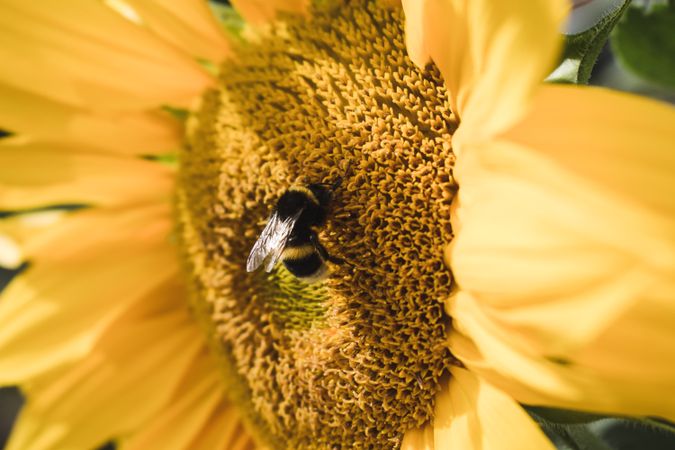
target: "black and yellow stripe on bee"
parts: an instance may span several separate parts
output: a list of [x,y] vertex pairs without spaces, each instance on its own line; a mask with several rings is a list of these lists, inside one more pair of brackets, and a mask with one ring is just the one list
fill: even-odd
[[309,242],[303,244],[295,246],[289,245],[283,250],[282,257],[283,261],[290,260],[298,260],[303,259],[307,257],[316,252],[316,250],[313,245]]
[[306,186],[298,185],[292,185],[288,190],[288,191],[301,193],[306,196],[309,200],[317,206],[319,206],[320,203],[313,191]]
[[285,248],[282,254],[282,261],[286,268],[294,275],[299,278],[308,279],[314,279],[322,276],[325,272],[325,264],[323,259],[317,250],[312,244],[308,242],[297,246],[289,245]]

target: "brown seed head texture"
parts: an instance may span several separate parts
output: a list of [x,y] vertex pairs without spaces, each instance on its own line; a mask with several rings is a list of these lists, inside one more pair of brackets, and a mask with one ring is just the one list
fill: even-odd
[[[187,143],[182,153],[177,198],[179,233],[193,295],[192,303],[221,359],[228,387],[268,444],[275,448],[398,448],[404,432],[431,420],[439,381],[452,359],[445,343],[449,322],[441,303],[451,292],[452,278],[442,259],[442,249],[452,238],[449,210],[456,188],[452,173],[454,161],[450,140],[456,124],[439,71],[433,65],[419,71],[406,56],[402,12],[373,1],[362,0],[315,8],[311,18],[287,18],[254,43],[241,44],[234,59],[224,63],[217,88],[205,93],[198,110],[187,123]],[[338,177],[344,178],[333,199],[327,223],[318,236],[329,252],[345,262],[330,266],[331,276],[320,284],[306,284],[295,279],[280,263],[272,273],[245,271],[247,256],[279,196],[293,183],[332,182]]]

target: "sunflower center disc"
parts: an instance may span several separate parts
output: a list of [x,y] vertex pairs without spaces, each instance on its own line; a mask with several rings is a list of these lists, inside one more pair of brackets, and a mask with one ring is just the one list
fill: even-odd
[[[316,7],[310,19],[287,18],[257,42],[240,45],[233,60],[224,63],[217,88],[204,94],[198,111],[188,122],[186,147],[182,154],[177,199],[181,243],[191,284],[193,306],[222,362],[227,385],[255,428],[274,448],[398,448],[404,432],[431,420],[438,383],[452,360],[445,344],[448,320],[441,303],[450,293],[452,278],[442,259],[442,249],[452,238],[449,210],[456,187],[452,174],[454,159],[450,143],[456,124],[440,74],[434,66],[421,71],[409,61],[405,48],[402,13],[375,2],[353,1],[339,7]],[[279,196],[293,183],[330,182],[343,176],[320,239],[330,254],[345,261],[330,267],[331,277],[320,284],[304,284],[289,274],[281,264],[269,275],[262,270],[249,274],[245,269],[247,256]]]

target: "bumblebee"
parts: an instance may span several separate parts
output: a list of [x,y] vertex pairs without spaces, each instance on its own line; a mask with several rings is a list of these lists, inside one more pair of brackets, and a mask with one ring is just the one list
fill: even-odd
[[319,281],[326,277],[328,273],[326,261],[340,262],[335,258],[331,258],[319,241],[315,228],[323,226],[325,223],[329,204],[332,199],[334,190],[341,184],[341,178],[331,185],[319,183],[302,186],[292,186],[281,195],[263,230],[254,245],[247,260],[246,269],[250,273],[264,264],[266,272],[271,272],[280,259],[288,271],[300,279],[309,283]]

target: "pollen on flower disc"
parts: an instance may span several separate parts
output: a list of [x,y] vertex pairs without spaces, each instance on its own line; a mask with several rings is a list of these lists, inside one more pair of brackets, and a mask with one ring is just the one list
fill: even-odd
[[[372,1],[351,1],[339,7],[315,7],[311,19],[287,18],[256,43],[241,44],[234,59],[223,64],[218,87],[204,94],[198,112],[188,121],[186,146],[182,154],[177,199],[181,243],[193,292],[193,305],[210,336],[214,351],[221,357],[225,381],[254,425],[274,448],[397,448],[405,431],[431,420],[438,383],[452,360],[444,342],[450,319],[444,315],[442,302],[450,293],[452,278],[442,259],[442,249],[452,238],[449,210],[456,188],[452,175],[454,159],[450,143],[456,124],[440,74],[434,66],[418,70],[405,54],[402,11]],[[321,284],[303,284],[279,265],[272,273],[245,271],[247,256],[279,196],[293,183],[332,182],[339,176],[345,178],[333,200],[327,223],[318,236],[330,254],[345,261],[330,267],[331,277]]]

